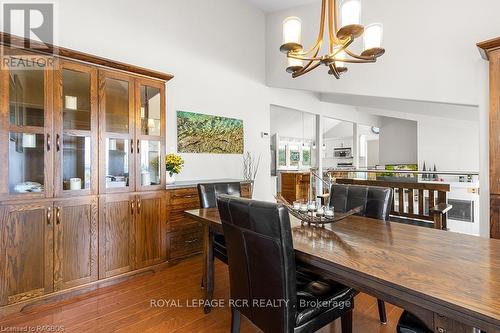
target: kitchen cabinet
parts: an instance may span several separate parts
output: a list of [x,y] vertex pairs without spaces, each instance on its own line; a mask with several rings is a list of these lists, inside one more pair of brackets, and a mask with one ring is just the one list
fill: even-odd
[[98,203],[97,197],[86,197],[77,199],[63,200],[54,202],[54,287],[56,291],[70,288],[92,282],[98,279]]
[[97,188],[98,180],[98,170],[96,161],[98,160],[98,117],[97,75],[98,71],[95,67],[61,59],[58,63],[58,68],[55,72],[54,85],[55,89],[54,106],[54,138],[55,142],[54,151],[54,185],[55,197],[68,197],[95,195],[99,192]]
[[[2,307],[27,300],[37,300],[53,293],[93,285],[100,279],[134,274],[134,270],[162,263],[167,258],[165,186],[165,150],[166,112],[165,83],[174,76],[58,47],[57,52],[49,56],[32,49],[25,49],[25,42],[4,33],[0,41],[0,51],[4,57],[0,67],[0,159],[4,162],[0,176],[0,311],[7,311]],[[36,64],[36,68],[23,67],[23,63]]]
[[53,291],[53,263],[54,245],[53,241],[54,225],[54,216],[51,202],[34,203],[12,204],[0,206],[0,277],[0,305],[7,305],[44,295]]
[[158,193],[153,193],[141,194],[136,196],[137,208],[135,212],[135,268],[140,268],[160,263],[165,260],[167,255],[166,244],[166,212],[165,195],[162,191]]
[[127,193],[122,194],[117,194],[101,196],[99,200],[99,278],[106,278],[131,271],[134,267],[135,244],[134,233],[134,220],[136,208],[136,203],[135,196]]
[[14,66],[19,61],[30,61],[33,57],[26,55],[9,55],[10,49],[2,49],[6,57],[1,65],[0,78],[0,103],[1,107],[0,118],[0,157],[3,162],[0,177],[0,199],[23,199],[49,198],[53,196],[52,180],[53,174],[53,102],[53,65],[53,57],[41,57],[46,60],[45,65],[35,69],[30,69]]
[[100,202],[99,234],[100,242],[99,277],[106,278],[160,263],[166,260],[166,214],[165,195],[163,191],[138,194],[111,194],[101,197]]
[[[204,239],[203,226],[198,222],[186,216],[183,211],[200,208],[198,192],[195,181],[192,185],[188,185],[184,187],[167,188],[165,201],[166,207],[166,227],[167,257],[168,261],[181,259],[202,252]],[[241,196],[245,198],[252,198],[252,183],[243,181],[241,184]]]

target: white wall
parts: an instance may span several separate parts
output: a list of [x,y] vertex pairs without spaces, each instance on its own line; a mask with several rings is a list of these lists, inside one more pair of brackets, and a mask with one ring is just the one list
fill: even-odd
[[[265,85],[265,15],[243,0],[223,0],[205,1],[191,0],[141,1],[131,0],[97,1],[62,0],[58,2],[59,40],[60,45],[104,57],[174,74],[175,78],[167,84],[167,152],[176,151],[176,109],[244,119],[245,150],[261,155],[261,167],[256,181],[255,198],[270,199],[269,138],[260,138],[260,132],[269,132],[269,112],[268,89]],[[195,179],[242,178],[242,155],[183,154],[186,163],[183,172],[176,178],[180,180]],[[252,52],[241,52],[241,48],[230,46],[241,45],[242,40],[252,46]]]
[[270,110],[270,119],[271,135],[278,133],[280,137],[295,138],[310,140],[315,140],[315,115],[279,106],[271,105]]
[[437,169],[443,171],[479,171],[479,122],[456,121],[448,120],[445,122],[437,122],[431,119],[421,119],[418,123],[418,152],[419,166],[422,167],[424,160],[427,166],[432,166],[436,165]]
[[415,164],[418,162],[417,141],[417,122],[392,118],[385,118],[380,130],[379,141],[379,164]]
[[380,164],[379,153],[379,140],[370,140],[368,141],[367,142],[367,166],[372,167]]

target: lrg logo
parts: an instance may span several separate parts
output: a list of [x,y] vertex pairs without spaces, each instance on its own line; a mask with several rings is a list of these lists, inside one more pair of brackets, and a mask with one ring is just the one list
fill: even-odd
[[[24,47],[29,48],[41,48],[39,43],[48,44],[54,44],[54,3],[2,3],[3,15],[3,31],[10,34],[25,38],[25,43]],[[31,45],[30,40],[37,42],[37,46]]]

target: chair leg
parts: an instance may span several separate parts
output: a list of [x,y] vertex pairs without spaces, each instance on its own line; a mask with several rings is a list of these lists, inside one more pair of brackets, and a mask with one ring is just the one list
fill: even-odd
[[387,322],[386,310],[385,306],[385,302],[381,300],[377,299],[378,308],[380,323],[382,324],[386,324]]
[[236,308],[232,307],[231,310],[231,333],[239,333],[240,331],[240,313]]
[[341,333],[352,333],[353,312],[353,311],[354,310],[351,310],[347,312],[341,317]]

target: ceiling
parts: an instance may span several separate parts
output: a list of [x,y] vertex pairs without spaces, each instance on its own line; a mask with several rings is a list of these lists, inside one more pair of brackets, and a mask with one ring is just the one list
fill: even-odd
[[319,0],[246,0],[248,1],[263,11],[268,13],[282,10],[298,6],[303,5],[319,2]]

